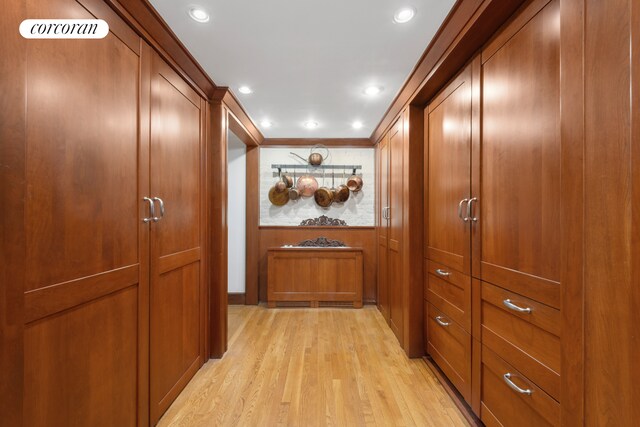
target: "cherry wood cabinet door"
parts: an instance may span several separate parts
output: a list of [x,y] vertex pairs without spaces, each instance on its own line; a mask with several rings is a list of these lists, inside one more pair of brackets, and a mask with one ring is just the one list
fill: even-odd
[[402,116],[391,129],[388,136],[389,152],[389,213],[388,266],[389,311],[390,327],[403,345],[403,299],[402,268],[402,244],[403,222],[403,153],[404,145]]
[[[95,426],[130,426],[147,424],[144,386],[147,363],[144,306],[148,305],[148,226],[140,220],[147,214],[142,198],[148,188],[146,176],[138,171],[148,166],[144,157],[149,142],[139,135],[138,115],[142,107],[139,96],[140,66],[140,39],[113,14],[99,17],[106,20],[113,30],[102,40],[31,40],[25,44],[26,160],[24,171],[25,205],[23,222],[25,231],[24,278],[24,323],[23,362],[13,368],[23,374],[23,390],[15,390],[23,400],[22,423],[13,425],[36,426],[90,425]],[[93,15],[75,1],[34,1],[24,2],[27,17],[93,19]]]
[[428,240],[427,255],[429,259],[469,275],[471,274],[471,258],[470,221],[467,217],[467,209],[470,197],[471,185],[471,126],[472,98],[471,65],[469,65],[439,94],[429,106],[428,122],[429,175],[428,204],[429,208],[428,221]]
[[386,216],[386,211],[389,201],[389,147],[386,135],[379,144],[378,158],[379,164],[379,207],[378,218],[379,222],[378,233],[378,299],[378,307],[384,318],[389,321],[388,254],[389,222]]
[[560,124],[559,1],[552,1],[533,16],[519,16],[522,23],[508,27],[491,42],[482,53],[482,98],[481,211],[478,216],[481,223],[481,279],[556,308],[560,307],[561,242],[561,159]]
[[151,421],[156,422],[203,363],[201,309],[204,299],[201,288],[202,274],[202,250],[201,243],[202,199],[201,164],[203,144],[202,137],[202,107],[200,97],[158,56],[154,54],[151,73],[150,193],[155,199],[155,214],[158,220],[151,223],[150,346],[150,381]]

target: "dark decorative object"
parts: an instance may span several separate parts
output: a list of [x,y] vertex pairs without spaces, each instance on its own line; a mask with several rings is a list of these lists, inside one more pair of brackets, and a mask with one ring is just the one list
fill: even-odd
[[325,237],[320,237],[310,240],[305,240],[301,242],[296,245],[298,247],[346,247],[345,243],[341,242],[342,241],[328,239]]
[[330,218],[324,215],[320,216],[321,217],[307,219],[302,221],[299,226],[347,226],[346,221],[334,218]]

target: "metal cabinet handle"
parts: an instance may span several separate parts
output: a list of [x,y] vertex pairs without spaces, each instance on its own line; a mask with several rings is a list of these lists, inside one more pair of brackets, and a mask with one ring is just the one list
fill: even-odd
[[435,272],[440,276],[445,277],[450,276],[451,273],[446,271],[442,269],[436,269]]
[[473,222],[478,222],[478,217],[473,216],[473,202],[478,202],[478,198],[476,197],[472,197],[474,198],[469,199],[469,203],[467,203],[467,219]]
[[465,217],[462,216],[463,204],[469,202],[469,200],[465,198],[460,201],[458,207],[458,215],[461,220],[465,222],[468,222],[469,218],[467,217],[469,216]]
[[532,308],[528,307],[521,307],[515,304],[509,299],[505,299],[503,302],[503,305],[510,309],[520,313],[530,313],[532,312]]
[[390,215],[391,209],[390,207],[385,208],[387,209],[387,219],[389,219],[390,221],[391,217],[391,213]]
[[473,222],[477,222],[478,218],[473,216],[472,217],[473,211],[473,203],[478,201],[478,199],[474,197],[469,200],[467,206],[467,220],[469,220]]
[[383,219],[388,219],[388,207],[383,207]]
[[523,389],[516,385],[511,379],[512,374],[510,373],[504,373],[503,378],[506,383],[510,388],[519,393],[522,394],[529,396],[533,393],[533,390],[529,389]]
[[451,324],[448,322],[446,322],[442,320],[444,318],[441,316],[436,316],[435,319],[437,323],[444,327],[448,326]]
[[153,220],[154,222],[158,222],[160,220],[164,217],[165,211],[164,203],[162,199],[158,197],[153,197],[152,201],[158,201],[160,206],[160,217],[155,217],[154,215]]
[[155,214],[155,208],[154,203],[152,199],[144,196],[143,201],[147,201],[149,205],[149,209],[150,217],[143,218],[142,222],[147,223],[148,223],[154,220]]

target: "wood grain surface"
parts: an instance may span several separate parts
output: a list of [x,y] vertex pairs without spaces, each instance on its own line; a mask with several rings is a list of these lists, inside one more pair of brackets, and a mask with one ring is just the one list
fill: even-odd
[[160,421],[159,426],[198,426],[281,425],[320,426],[331,425],[354,426],[358,425],[385,426],[438,426],[447,427],[468,425],[459,411],[422,359],[408,359],[377,309],[369,306],[359,310],[335,309],[270,309],[246,306],[237,311],[229,325],[238,331],[230,338],[228,351],[223,359],[209,361],[197,375]]
[[363,248],[364,275],[363,290],[363,302],[368,303],[376,302],[377,284],[376,280],[377,273],[376,230],[372,227],[266,227],[260,227],[260,250],[259,271],[260,301],[267,301],[267,252],[269,248],[285,245],[296,244],[307,239],[312,239],[322,236],[343,241],[348,246]]

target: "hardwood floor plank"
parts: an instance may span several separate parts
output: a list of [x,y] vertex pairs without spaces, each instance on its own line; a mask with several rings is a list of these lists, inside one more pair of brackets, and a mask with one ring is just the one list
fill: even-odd
[[269,309],[253,306],[236,306],[229,309],[229,350],[222,359],[209,361],[197,374],[159,422],[159,426],[377,426],[461,426],[468,425],[443,388],[421,359],[408,359],[378,310],[372,306],[357,310],[328,308],[316,309]]

